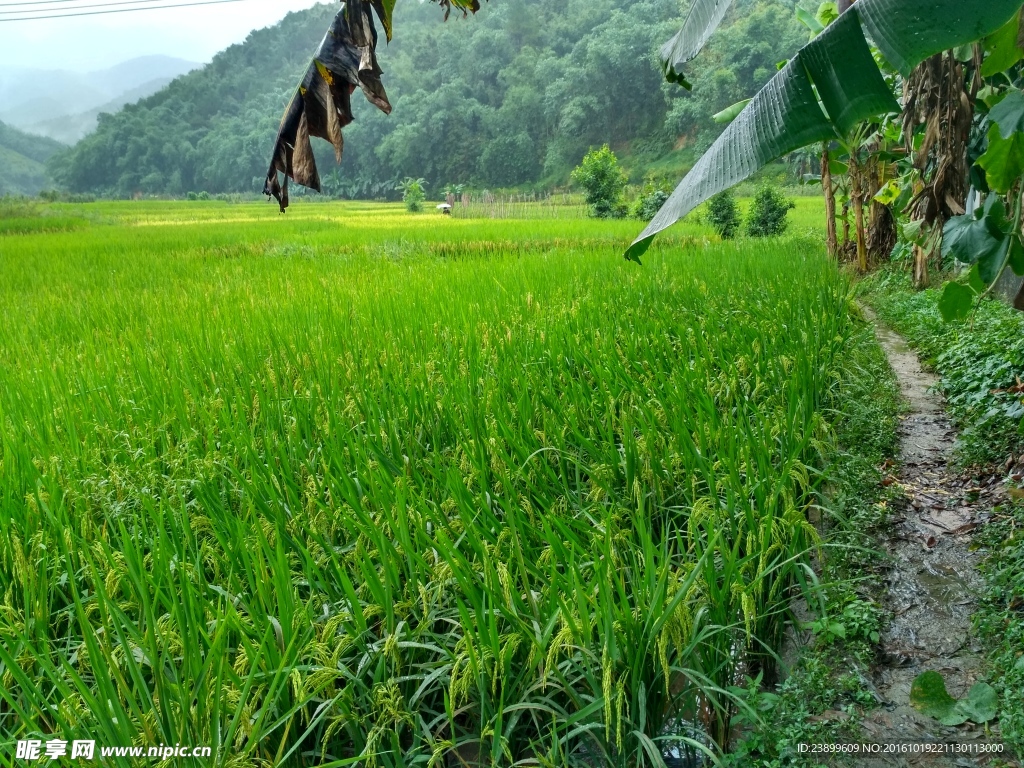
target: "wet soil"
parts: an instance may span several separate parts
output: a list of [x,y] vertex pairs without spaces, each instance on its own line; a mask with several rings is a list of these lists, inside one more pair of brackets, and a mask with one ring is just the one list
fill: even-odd
[[[872,671],[879,706],[863,722],[864,740],[879,744],[938,742],[957,745],[998,743],[998,734],[971,724],[949,728],[911,708],[909,701],[911,682],[921,673],[930,669],[942,673],[950,695],[961,698],[980,677],[982,657],[971,632],[971,617],[982,583],[976,569],[981,556],[970,548],[971,532],[986,519],[1002,487],[994,478],[983,482],[960,473],[953,462],[956,433],[945,415],[938,377],[924,370],[904,339],[880,324],[865,310],[898,378],[907,407],[900,426],[900,458],[887,480],[902,491],[890,517],[891,526],[879,546],[889,557],[883,605],[892,620],[882,637],[880,658]],[[995,765],[989,755],[960,754],[898,754],[859,759],[853,764],[865,768],[899,766],[962,767]]]

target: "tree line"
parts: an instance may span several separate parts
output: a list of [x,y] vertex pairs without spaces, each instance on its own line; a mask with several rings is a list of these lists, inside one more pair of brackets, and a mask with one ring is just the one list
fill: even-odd
[[[495,188],[561,185],[590,148],[610,144],[637,180],[650,168],[674,179],[723,129],[711,116],[758,89],[774,75],[777,62],[793,54],[806,40],[806,31],[797,21],[792,0],[740,0],[695,67],[693,92],[664,81],[656,53],[680,16],[679,0],[522,0],[516,3],[490,3],[486,13],[441,24],[436,6],[411,2],[400,16],[401,34],[379,52],[394,113],[388,117],[355,97],[356,122],[346,128],[343,165],[335,169],[331,148],[319,140],[315,148],[325,193],[350,198],[381,197],[405,177],[424,178],[432,190],[453,183]],[[179,78],[160,92],[113,115],[101,115],[96,132],[49,161],[52,177],[67,191],[112,195],[259,192],[280,115],[337,7],[327,4],[290,14],[277,26],[253,32],[244,43],[227,48],[206,67]]]

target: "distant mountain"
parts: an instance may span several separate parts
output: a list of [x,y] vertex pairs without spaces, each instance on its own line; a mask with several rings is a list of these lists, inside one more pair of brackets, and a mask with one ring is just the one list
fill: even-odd
[[94,130],[98,123],[98,116],[102,113],[114,114],[127,104],[131,104],[156,93],[173,81],[169,76],[151,80],[122,94],[98,107],[76,114],[65,114],[58,117],[22,126],[27,132],[48,137],[68,145],[73,145]]
[[10,68],[0,72],[0,120],[27,131],[44,135],[72,144],[95,127],[97,115],[101,112],[115,112],[123,106],[155,93],[177,77],[201,66],[197,63],[166,56],[146,56],[130,60],[107,69],[86,73],[64,70],[37,70]]
[[44,164],[54,154],[65,147],[52,139],[27,134],[0,122],[0,195],[11,194],[34,195],[51,184]]

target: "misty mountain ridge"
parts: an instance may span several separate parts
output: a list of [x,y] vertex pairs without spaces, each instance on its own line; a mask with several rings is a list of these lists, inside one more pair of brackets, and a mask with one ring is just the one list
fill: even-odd
[[89,72],[11,68],[0,72],[0,120],[22,130],[56,139],[65,143],[74,143],[95,128],[97,115],[102,112],[112,112],[159,91],[177,77],[202,66],[198,63],[161,55],[151,55],[132,59],[105,69]]
[[50,138],[70,146],[76,143],[95,129],[98,123],[98,116],[102,113],[114,114],[126,105],[134,103],[156,93],[173,81],[172,77],[164,77],[151,80],[95,108],[75,114],[64,114],[55,118],[21,126],[26,132]]

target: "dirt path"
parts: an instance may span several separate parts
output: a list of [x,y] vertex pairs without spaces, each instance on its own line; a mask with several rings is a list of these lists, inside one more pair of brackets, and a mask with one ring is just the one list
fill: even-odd
[[[880,547],[892,558],[883,605],[893,620],[881,639],[882,653],[873,675],[881,705],[863,723],[866,738],[873,742],[990,742],[996,739],[977,726],[947,727],[909,707],[911,681],[924,670],[941,672],[951,696],[962,697],[981,674],[981,656],[972,644],[970,618],[981,582],[976,570],[979,556],[969,549],[971,531],[991,507],[995,487],[978,488],[954,469],[951,456],[957,434],[945,416],[942,397],[935,389],[939,378],[922,369],[915,354],[901,337],[876,322],[876,336],[887,354],[909,408],[900,426],[901,456],[897,482],[904,493],[892,515],[893,526]],[[868,768],[887,766],[988,766],[985,757],[952,755],[908,755],[862,759],[855,764]]]

